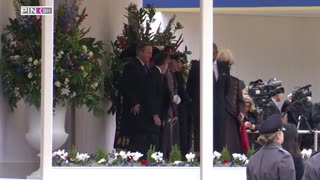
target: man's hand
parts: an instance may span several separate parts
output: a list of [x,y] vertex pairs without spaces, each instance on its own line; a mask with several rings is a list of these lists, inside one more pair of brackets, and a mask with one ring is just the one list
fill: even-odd
[[161,121],[158,115],[154,115],[153,118],[155,125],[160,126],[162,125]]
[[140,110],[140,107],[142,107],[138,104],[136,104],[131,110],[130,112],[134,114],[135,115],[139,114]]
[[172,129],[177,122],[178,120],[178,117],[173,118],[170,122],[170,126]]

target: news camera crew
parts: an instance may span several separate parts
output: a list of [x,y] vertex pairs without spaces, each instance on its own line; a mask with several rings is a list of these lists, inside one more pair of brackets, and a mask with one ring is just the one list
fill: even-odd
[[250,157],[249,162],[246,173],[247,175],[247,180],[295,180],[296,178],[294,163],[292,157],[289,152],[283,149],[281,145],[284,140],[284,135],[282,131],[285,130],[282,125],[281,118],[282,116],[279,114],[273,114],[266,120],[262,124],[259,132],[260,134],[258,141],[263,146]]
[[263,120],[267,119],[270,115],[275,114],[281,114],[281,112],[278,104],[281,100],[282,94],[284,93],[284,89],[285,88],[281,87],[282,83],[281,81],[277,81],[274,79],[272,79],[266,82],[264,82],[260,79],[258,79],[258,80],[250,82],[249,85],[248,89],[248,93],[255,103],[258,109],[261,109],[263,112]]
[[305,165],[305,166],[304,174],[302,180],[319,180],[320,178],[320,152],[316,152],[318,153],[313,154],[307,161]]

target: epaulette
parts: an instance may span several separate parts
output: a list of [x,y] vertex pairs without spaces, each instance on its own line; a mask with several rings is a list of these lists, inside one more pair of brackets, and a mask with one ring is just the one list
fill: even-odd
[[310,156],[310,158],[315,155],[320,153],[320,151],[318,151],[316,152]]

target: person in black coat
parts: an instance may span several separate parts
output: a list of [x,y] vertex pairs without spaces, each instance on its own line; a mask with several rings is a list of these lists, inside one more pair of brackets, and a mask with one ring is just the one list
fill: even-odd
[[298,133],[297,129],[295,125],[288,123],[290,124],[285,124],[284,127],[286,129],[284,132],[284,141],[282,145],[282,147],[290,153],[293,159],[295,168],[296,176],[296,180],[301,180],[304,173],[304,164],[300,150],[299,144],[298,141]]
[[148,79],[148,85],[147,90],[148,90],[146,95],[148,99],[148,106],[150,114],[148,114],[148,118],[145,124],[147,128],[147,136],[144,143],[145,150],[142,152],[146,153],[150,145],[154,145],[158,151],[160,149],[161,135],[162,128],[165,124],[168,117],[168,111],[171,100],[170,92],[168,86],[166,78],[164,74],[167,70],[168,66],[167,62],[168,56],[165,52],[160,52],[154,56],[154,65],[151,66]]
[[[194,138],[194,152],[200,152],[200,62],[196,60],[192,60],[188,78],[186,91],[191,100],[192,118],[192,122]],[[213,100],[214,102],[213,106],[214,118],[223,117],[221,111],[224,111],[224,95],[227,91],[226,79],[228,72],[226,72],[228,69],[226,63],[216,62],[216,58],[218,54],[218,47],[214,42],[213,47],[213,81],[214,79],[213,86],[213,92],[214,96]],[[214,141],[216,141],[216,133],[214,130]],[[214,123],[215,127],[215,120]]]
[[142,42],[137,45],[136,50],[137,57],[125,65],[123,72],[121,83],[121,92],[123,96],[123,115],[120,124],[120,128],[122,132],[130,138],[129,150],[142,150],[140,145],[144,144],[142,137],[146,135],[146,129],[145,122],[148,114],[146,93],[147,85],[148,70],[147,66],[152,55],[152,45],[148,43]]

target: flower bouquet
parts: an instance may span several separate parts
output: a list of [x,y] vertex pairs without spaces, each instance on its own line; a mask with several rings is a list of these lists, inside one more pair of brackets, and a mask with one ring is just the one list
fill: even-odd
[[[86,105],[91,110],[99,111],[98,104],[100,102],[102,95],[101,87],[103,79],[103,74],[98,61],[104,56],[103,42],[86,36],[90,29],[81,28],[82,23],[87,15],[85,8],[79,13],[80,0],[76,0],[70,5],[66,3],[60,4],[55,14],[54,47],[54,104],[59,103],[66,105],[71,104],[78,106]],[[12,111],[16,108],[17,103],[21,98],[31,105],[35,105],[38,109],[40,107],[41,71],[41,63],[44,59],[41,59],[41,17],[35,16],[20,16],[20,6],[39,6],[39,0],[23,1],[15,0],[16,14],[16,18],[10,20],[10,24],[5,27],[4,32],[1,36],[2,45],[1,76],[5,95],[9,100],[9,105]]]

